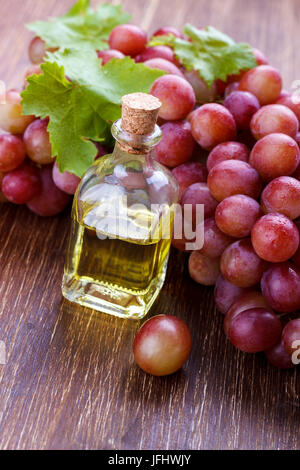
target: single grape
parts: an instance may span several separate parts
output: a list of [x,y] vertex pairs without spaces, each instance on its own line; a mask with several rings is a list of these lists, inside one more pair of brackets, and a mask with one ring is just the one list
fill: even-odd
[[262,217],[257,221],[252,230],[251,237],[252,242],[255,252],[263,259],[273,263],[277,263],[286,261],[294,255],[299,245],[299,233],[295,224],[288,218],[282,214],[276,213],[270,213]]
[[2,191],[5,197],[11,202],[15,204],[25,204],[27,203],[41,192],[41,183],[38,170],[36,167],[27,164],[23,164],[23,165],[5,175],[2,181]]
[[192,340],[190,331],[185,322],[175,316],[167,315],[157,315],[144,323],[137,333],[134,340],[133,349],[134,358],[139,366],[147,373],[157,376],[162,376],[172,374],[181,368],[186,361],[191,352]]
[[162,70],[167,72],[167,73],[179,76],[183,78],[183,75],[179,68],[174,64],[169,61],[162,58],[153,58],[155,59],[150,59],[144,62],[144,65],[148,66],[149,68]]
[[259,203],[254,199],[242,194],[238,194],[226,198],[217,206],[215,216],[216,223],[219,229],[226,234],[232,237],[239,238],[243,238],[249,236],[254,225],[258,219],[262,216],[262,212]]
[[254,308],[265,308],[269,310],[271,309],[263,295],[259,291],[252,289],[244,289],[244,291],[240,297],[235,300],[227,311],[224,320],[224,331],[227,337],[228,336],[230,327],[233,319],[242,312]]
[[206,167],[204,163],[190,161],[173,168],[172,173],[175,177],[179,185],[180,189],[180,198],[186,189],[190,186],[195,183],[200,182],[206,183],[207,181],[208,172]]
[[110,49],[114,49],[119,51],[123,53],[124,55],[128,55],[133,57],[142,52],[146,46],[147,42],[147,35],[142,29],[137,26],[130,24],[122,24],[115,27],[111,32],[108,40]]
[[175,167],[185,162],[191,158],[195,147],[195,142],[191,133],[191,129],[190,124],[186,121],[178,121],[176,122],[168,122],[162,125],[161,128],[163,135],[162,139],[155,148],[155,159],[159,162],[169,167]]
[[261,203],[264,211],[269,213],[276,212],[283,214],[293,220],[300,216],[300,183],[296,178],[285,176],[281,176],[271,181],[265,188],[261,197]]
[[214,291],[214,298],[217,309],[223,314],[225,315],[230,308],[248,289],[239,287],[234,285],[229,282],[221,275],[217,279]]
[[175,75],[167,74],[156,79],[151,88],[150,93],[162,102],[162,106],[159,112],[159,116],[164,119],[173,121],[183,119],[193,110],[196,101],[193,89],[189,83],[184,79]]
[[220,273],[220,260],[217,258],[209,258],[203,255],[197,251],[193,251],[190,255],[188,265],[189,273],[192,279],[201,285],[210,286],[215,284]]
[[271,307],[280,312],[293,312],[300,308],[300,270],[290,262],[283,262],[269,267],[263,275],[261,282],[262,293]]
[[145,62],[149,60],[158,58],[166,60],[176,65],[178,65],[178,63],[175,58],[173,50],[169,47],[167,46],[161,45],[159,46],[154,46],[145,48],[140,54],[135,57],[135,61],[139,63],[140,62]]
[[40,216],[53,216],[58,214],[63,211],[70,201],[71,197],[64,192],[59,189],[55,184],[52,177],[52,165],[43,165],[39,171],[42,186],[40,194],[39,194],[30,201],[27,206],[31,211]]
[[217,89],[215,81],[212,86],[209,88],[205,82],[202,79],[199,74],[195,69],[190,71],[184,71],[184,76],[186,80],[190,83],[193,88],[196,98],[197,103],[202,104],[214,101],[217,95]]
[[253,353],[263,351],[275,345],[280,337],[282,329],[281,323],[278,317],[271,311],[265,308],[252,308],[242,312],[234,317],[231,323],[228,336],[233,345],[244,352]]
[[276,104],[285,106],[292,110],[300,122],[300,100],[298,96],[297,99],[287,92],[287,93],[282,96],[282,95],[276,100]]
[[280,133],[288,135],[293,138],[295,137],[299,129],[299,122],[295,114],[287,107],[277,104],[273,104],[264,106],[255,113],[251,120],[251,131],[255,138],[258,140],[267,135],[276,133]]
[[236,136],[236,125],[232,114],[222,105],[215,103],[209,103],[199,107],[191,116],[190,120],[191,124],[192,134],[199,145],[207,150],[212,150],[217,145],[223,142],[235,140]]
[[28,53],[30,61],[34,64],[39,64],[43,62],[46,54],[46,50],[45,41],[38,37],[34,37],[31,41],[29,45]]
[[291,357],[286,351],[284,347],[282,339],[280,338],[278,342],[275,345],[268,349],[264,351],[267,359],[269,363],[278,368],[283,369],[289,369],[295,367],[295,364],[292,363]]
[[262,106],[273,103],[279,96],[282,88],[282,79],[279,71],[272,67],[268,65],[259,65],[245,73],[241,79],[239,86],[239,90],[249,92],[256,96]]
[[104,65],[112,59],[114,58],[117,59],[121,59],[125,57],[125,55],[121,52],[119,50],[113,49],[107,49],[109,50],[97,51],[98,58],[100,58],[102,62],[102,65]]
[[48,124],[48,119],[37,119],[32,123],[28,126],[24,134],[24,141],[26,149],[27,154],[31,160],[39,164],[48,164],[53,162],[52,149],[50,141],[49,134],[47,130]]
[[223,161],[228,160],[238,160],[248,162],[250,154],[250,151],[247,146],[241,143],[237,142],[225,142],[216,146],[209,154],[207,161],[207,168],[210,172],[212,168]]
[[155,32],[152,37],[156,36],[167,35],[171,34],[176,37],[179,38],[183,39],[184,37],[176,28],[166,26],[168,27],[163,27],[155,31]]
[[53,166],[53,174],[52,174],[55,185],[60,189],[66,193],[70,195],[74,195],[78,186],[80,182],[80,178],[75,175],[70,173],[67,171],[61,173],[59,169],[58,165],[55,161],[55,163]]
[[228,160],[220,163],[213,167],[209,173],[208,178],[208,186],[213,197],[220,202],[227,197],[237,194],[244,194],[257,200],[261,190],[261,181],[258,172],[247,163],[239,160]]
[[33,116],[24,116],[22,113],[23,108],[21,104],[21,97],[19,92],[14,90],[10,90],[6,92],[5,99],[5,103],[0,104],[0,129],[7,132],[14,134],[23,134],[28,125],[35,119]]
[[[193,225],[195,224],[196,220],[197,205],[204,204],[204,218],[208,218],[213,216],[218,203],[212,196],[206,183],[194,183],[186,189],[182,196],[181,200],[181,204],[183,207],[188,204],[192,205],[192,214],[191,214]],[[185,217],[190,221],[188,215],[185,210]]]
[[238,91],[233,91],[230,95],[226,97],[223,104],[230,111],[234,118],[236,123],[237,129],[243,130],[247,130],[249,128],[251,119],[254,114],[260,109],[260,105],[258,99],[252,94],[248,92]]
[[276,133],[274,134],[269,134],[258,141],[253,148],[250,154],[249,162],[258,172],[263,180],[267,182],[280,176],[289,176],[295,171],[300,161],[300,153],[298,145],[291,137],[284,134]]
[[7,172],[11,171],[15,169],[22,164],[25,159],[26,155],[24,143],[20,137],[6,133],[2,133],[4,134],[0,134],[0,172]]
[[203,255],[210,258],[219,258],[222,254],[227,246],[229,246],[234,240],[230,237],[222,232],[218,227],[216,223],[214,217],[205,220],[196,226],[196,233],[200,234],[198,240],[203,233],[204,237],[204,242],[203,247],[198,251]]
[[282,337],[284,347],[287,353],[292,356],[296,351],[298,352],[297,359],[300,359],[300,318],[298,318],[288,322],[285,326],[283,330]]
[[240,287],[252,287],[260,281],[267,266],[266,262],[259,257],[254,250],[249,237],[235,242],[228,246],[222,254],[220,267],[222,275],[231,283]]
[[268,60],[263,53],[259,49],[255,48],[253,48],[253,53],[255,57],[258,66],[259,65],[268,65]]

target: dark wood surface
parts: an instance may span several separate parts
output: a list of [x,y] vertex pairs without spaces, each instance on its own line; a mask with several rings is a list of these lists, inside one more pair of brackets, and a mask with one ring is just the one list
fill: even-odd
[[[299,371],[280,371],[267,365],[263,355],[247,355],[236,351],[224,337],[221,315],[214,308],[212,290],[195,284],[187,275],[186,257],[172,251],[166,284],[150,314],[167,313],[177,315],[190,325],[193,336],[193,350],[189,361],[179,373],[165,378],[156,378],[146,375],[135,365],[132,354],[132,342],[140,323],[122,320],[75,306],[62,299],[60,288],[69,222],[69,213],[50,219],[37,218],[23,207],[0,205],[0,340],[6,343],[8,364],[0,366],[0,449],[299,449]],[[179,27],[188,21],[198,26],[213,25],[232,35],[237,40],[248,41],[265,51],[271,62],[281,69],[287,89],[294,79],[300,78],[299,41],[300,4],[299,0],[212,0],[208,2],[203,0],[128,0],[123,2],[135,21],[150,32],[166,24]],[[0,78],[10,86],[22,85],[24,67],[28,64],[27,45],[31,36],[23,26],[26,22],[60,14],[73,2],[54,0],[0,0]]]

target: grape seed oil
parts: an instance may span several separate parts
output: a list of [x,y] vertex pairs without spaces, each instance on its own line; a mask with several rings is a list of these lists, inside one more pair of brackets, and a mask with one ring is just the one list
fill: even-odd
[[100,311],[127,318],[141,318],[147,313],[163,286],[167,267],[173,224],[174,206],[178,199],[178,184],[169,171],[152,159],[153,146],[158,143],[161,137],[161,131],[155,124],[160,103],[157,99],[149,95],[136,93],[123,97],[122,119],[113,124],[112,131],[117,142],[113,153],[96,161],[83,178],[74,199],[71,230],[63,280],[63,295],[69,300]]

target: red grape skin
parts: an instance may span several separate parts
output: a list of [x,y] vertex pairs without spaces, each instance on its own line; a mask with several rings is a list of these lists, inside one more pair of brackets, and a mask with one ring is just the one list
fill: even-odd
[[231,305],[226,314],[224,320],[224,331],[227,337],[228,335],[230,326],[233,319],[242,312],[249,309],[254,308],[265,308],[269,310],[270,308],[266,300],[260,292],[253,289],[247,289],[249,290],[244,289],[244,291],[240,297]]
[[247,163],[250,155],[250,151],[247,146],[239,142],[232,142],[228,141],[230,142],[225,142],[218,145],[211,151],[208,157],[207,162],[207,168],[210,172],[212,168],[223,161],[228,160],[238,160],[243,161]]
[[39,171],[41,180],[42,188],[40,194],[32,199],[27,205],[28,208],[36,214],[40,216],[53,216],[58,214],[63,211],[70,201],[71,197],[64,192],[57,188],[57,187],[54,183],[52,176],[52,165],[46,165],[41,167]]
[[269,363],[278,368],[283,369],[289,369],[295,367],[295,364],[292,363],[291,357],[286,351],[284,347],[282,339],[280,337],[280,339],[275,345],[268,349],[264,351],[267,359]]
[[230,111],[234,118],[236,123],[237,129],[244,130],[248,130],[252,116],[260,109],[260,105],[258,99],[252,94],[248,92],[238,91],[233,91],[224,101],[224,106]]
[[23,134],[26,128],[35,118],[32,116],[24,116],[22,113],[23,108],[21,104],[21,97],[19,92],[15,90],[7,90],[5,97],[5,103],[0,105],[0,129],[7,132],[14,134]]
[[177,166],[172,171],[173,176],[175,176],[180,188],[180,198],[186,189],[190,186],[195,183],[200,182],[206,183],[208,174],[207,168],[206,168],[205,164],[197,162],[190,161]]
[[112,59],[114,58],[117,59],[121,59],[125,57],[125,55],[121,52],[117,50],[113,49],[109,49],[107,50],[99,51],[97,52],[98,58],[100,58],[102,62],[102,65],[104,65]]
[[176,65],[177,65],[177,62],[174,56],[173,50],[170,47],[162,45],[158,45],[160,46],[154,46],[145,48],[139,55],[135,57],[135,61],[139,63],[140,62],[145,62],[147,61],[155,58],[159,58],[164,59]]
[[239,82],[234,82],[227,85],[227,86],[224,92],[224,98],[226,98],[232,93],[238,90],[239,84]]
[[218,203],[212,196],[206,183],[194,183],[186,189],[181,199],[181,205],[183,206],[186,204],[192,204],[193,206],[192,214],[193,218],[194,223],[196,219],[196,204],[204,204],[204,217],[208,218],[213,216]]
[[171,374],[180,369],[186,361],[191,351],[192,341],[191,334],[189,329],[185,322],[175,316],[167,315],[158,315],[145,322],[136,334],[133,346],[133,351],[134,357],[138,365],[147,373],[157,376],[163,376]]
[[27,154],[31,160],[39,164],[48,164],[53,162],[52,149],[50,141],[49,134],[47,130],[48,124],[48,119],[37,119],[27,127],[23,137],[26,149]]
[[0,203],[8,202],[7,201],[7,200],[3,193],[2,192],[1,188],[3,179],[5,177],[5,173],[1,173],[0,171]]
[[27,203],[41,192],[41,183],[38,170],[36,167],[24,164],[15,170],[5,175],[2,182],[2,191],[5,197],[11,202],[15,204],[25,204]]
[[124,55],[128,55],[133,57],[142,52],[146,46],[147,42],[147,35],[142,29],[137,26],[130,24],[122,24],[115,27],[111,32],[108,40],[110,49],[114,49],[119,51],[123,53]]
[[[300,132],[298,132],[295,137],[295,140],[299,147],[300,149]],[[300,169],[300,166],[298,166],[298,173]],[[299,174],[298,177],[299,179]]]
[[300,270],[290,262],[286,262],[270,266],[263,275],[261,282],[261,286],[262,292],[269,305],[277,311],[286,313],[293,312],[300,308]]
[[[193,229],[191,222],[187,221],[183,216],[183,210],[177,206],[176,211],[174,225],[174,231],[172,239],[172,246],[181,251],[187,252],[192,250],[187,250],[187,244],[195,243],[195,232]],[[176,232],[176,239],[175,236],[175,227],[178,223],[181,223],[181,234]],[[180,213],[181,211],[181,217],[180,222],[176,221],[176,216],[177,212]],[[186,238],[186,236],[189,237],[190,238]]]
[[190,255],[188,265],[189,273],[192,279],[198,283],[202,285],[209,286],[215,284],[220,273],[220,262],[218,258],[209,258],[203,255],[197,251],[193,251]]
[[282,328],[279,318],[270,310],[263,308],[252,308],[242,312],[234,317],[229,328],[228,336],[233,345],[244,352],[253,353],[259,352],[267,349],[273,346],[278,340],[281,334]]
[[251,124],[250,125],[253,136],[258,140],[267,135],[276,133],[280,133],[288,135],[293,138],[295,137],[299,129],[299,122],[295,114],[287,107],[277,104],[272,104],[270,105],[264,106],[255,113],[251,120]]
[[255,48],[253,48],[253,53],[255,57],[256,61],[258,65],[268,65],[268,60],[263,53],[259,49]]
[[298,145],[291,137],[284,134],[276,133],[274,134],[269,134],[258,141],[253,148],[250,154],[249,162],[258,172],[263,180],[267,182],[280,176],[289,176],[295,171],[300,161],[300,153]]
[[228,160],[220,163],[213,167],[209,173],[208,178],[208,186],[213,197],[220,202],[227,197],[237,194],[244,194],[255,199],[257,199],[261,191],[261,181],[258,172],[247,163],[239,160]]
[[286,351],[289,355],[293,355],[297,350],[299,352],[298,357],[299,359],[300,357],[300,318],[289,321],[286,325],[283,330],[282,337],[284,347]]
[[267,266],[267,265],[263,259],[259,258],[253,248],[249,237],[235,242],[228,246],[223,253],[221,259],[221,264],[220,264],[222,275],[231,283],[240,287],[251,287],[260,282],[262,276]]
[[152,37],[156,36],[167,35],[171,34],[176,37],[181,38],[183,38],[183,36],[176,28],[166,26],[168,27],[163,27],[155,31],[155,32]]
[[226,198],[217,206],[215,215],[216,223],[219,229],[226,234],[232,237],[241,238],[249,236],[254,225],[258,219],[262,216],[262,212],[259,203],[254,199],[244,195],[238,194]]
[[258,256],[265,260],[273,263],[277,263],[286,261],[294,255],[299,245],[299,233],[295,224],[288,218],[282,214],[276,213],[269,213],[258,220],[252,229],[251,238],[253,246]]
[[[222,232],[220,230],[216,224],[214,217],[205,220],[196,226],[196,235],[198,232],[200,236],[202,232],[204,235],[204,243],[202,248],[198,251],[203,255],[210,258],[219,258],[222,254],[227,246],[229,246],[234,240],[230,237]],[[201,239],[199,235],[198,239]]]
[[160,58],[153,58],[155,59],[150,59],[144,62],[144,65],[148,66],[149,68],[162,70],[167,72],[167,73],[179,76],[183,78],[184,77],[182,73],[178,67],[174,64],[167,60]]
[[193,136],[200,146],[207,150],[212,150],[217,145],[223,142],[235,140],[236,136],[236,126],[235,121],[231,113],[222,105],[215,103],[209,103],[199,107],[199,108],[195,110],[190,119],[192,132]]
[[300,182],[295,178],[286,176],[282,176],[271,181],[265,188],[261,197],[261,203],[264,211],[269,213],[276,212],[283,214],[293,220],[300,216]]
[[184,76],[187,81],[191,84],[195,93],[197,104],[204,104],[215,100],[217,96],[217,89],[215,81],[212,86],[209,88],[199,75],[198,71],[194,70],[189,71],[184,71]]
[[189,83],[184,79],[175,75],[167,74],[156,79],[151,88],[150,93],[151,94],[156,97],[162,102],[162,106],[159,112],[159,116],[164,119],[173,121],[183,119],[193,110],[196,101],[193,89]]
[[236,286],[227,281],[221,274],[217,279],[214,291],[214,298],[217,309],[223,314],[225,315],[232,305],[241,297],[243,293],[247,292],[247,289]]
[[243,91],[247,91],[255,95],[259,101],[261,105],[271,104],[278,98],[282,88],[282,79],[279,71],[272,67],[268,65],[260,65],[250,70],[244,74],[240,81],[239,90]]
[[0,135],[0,172],[7,172],[11,171],[15,169],[22,164],[25,159],[26,155],[24,143],[20,137],[4,133]]
[[60,189],[66,193],[70,195],[74,195],[78,186],[80,182],[81,181],[79,177],[66,171],[62,173],[60,171],[58,167],[58,165],[55,161],[55,163],[53,166],[53,175],[52,173],[54,184]]
[[292,110],[300,122],[300,101],[299,97],[296,101],[292,96],[292,95],[288,93],[283,96],[281,96],[276,100],[276,104],[282,105],[287,107]]
[[162,125],[161,128],[163,136],[159,143],[155,148],[154,154],[157,161],[169,167],[175,167],[185,162],[191,158],[195,147],[195,142],[191,133],[191,129],[190,124],[186,121],[178,121],[176,122],[168,122]]

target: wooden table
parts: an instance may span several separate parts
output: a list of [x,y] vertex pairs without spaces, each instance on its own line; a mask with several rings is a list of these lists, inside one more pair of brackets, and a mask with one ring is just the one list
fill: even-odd
[[[146,375],[135,365],[132,354],[132,345],[139,323],[121,320],[75,306],[62,299],[60,288],[69,222],[69,213],[50,219],[38,218],[24,208],[10,205],[0,205],[0,340],[6,343],[7,364],[0,366],[0,449],[294,449],[299,448],[299,383],[296,371],[280,371],[267,365],[263,354],[249,355],[237,352],[225,338],[222,327],[223,317],[215,310],[212,290],[198,285],[188,277],[185,256],[172,251],[166,283],[158,300],[152,310],[152,314],[167,313],[177,315],[190,325],[193,335],[193,351],[188,363],[179,373],[165,378],[156,378]],[[300,79],[299,38],[300,4],[299,0],[209,0],[151,0],[128,0],[123,2],[127,10],[133,14],[133,21],[149,31],[166,24],[181,27],[187,20],[198,26],[211,24],[230,34],[237,40],[247,41],[264,51],[274,65],[281,69],[288,89],[293,79]],[[26,51],[30,35],[23,26],[25,22],[62,14],[72,2],[55,0],[0,0],[0,78],[10,86],[22,85],[24,67],[28,62]]]

